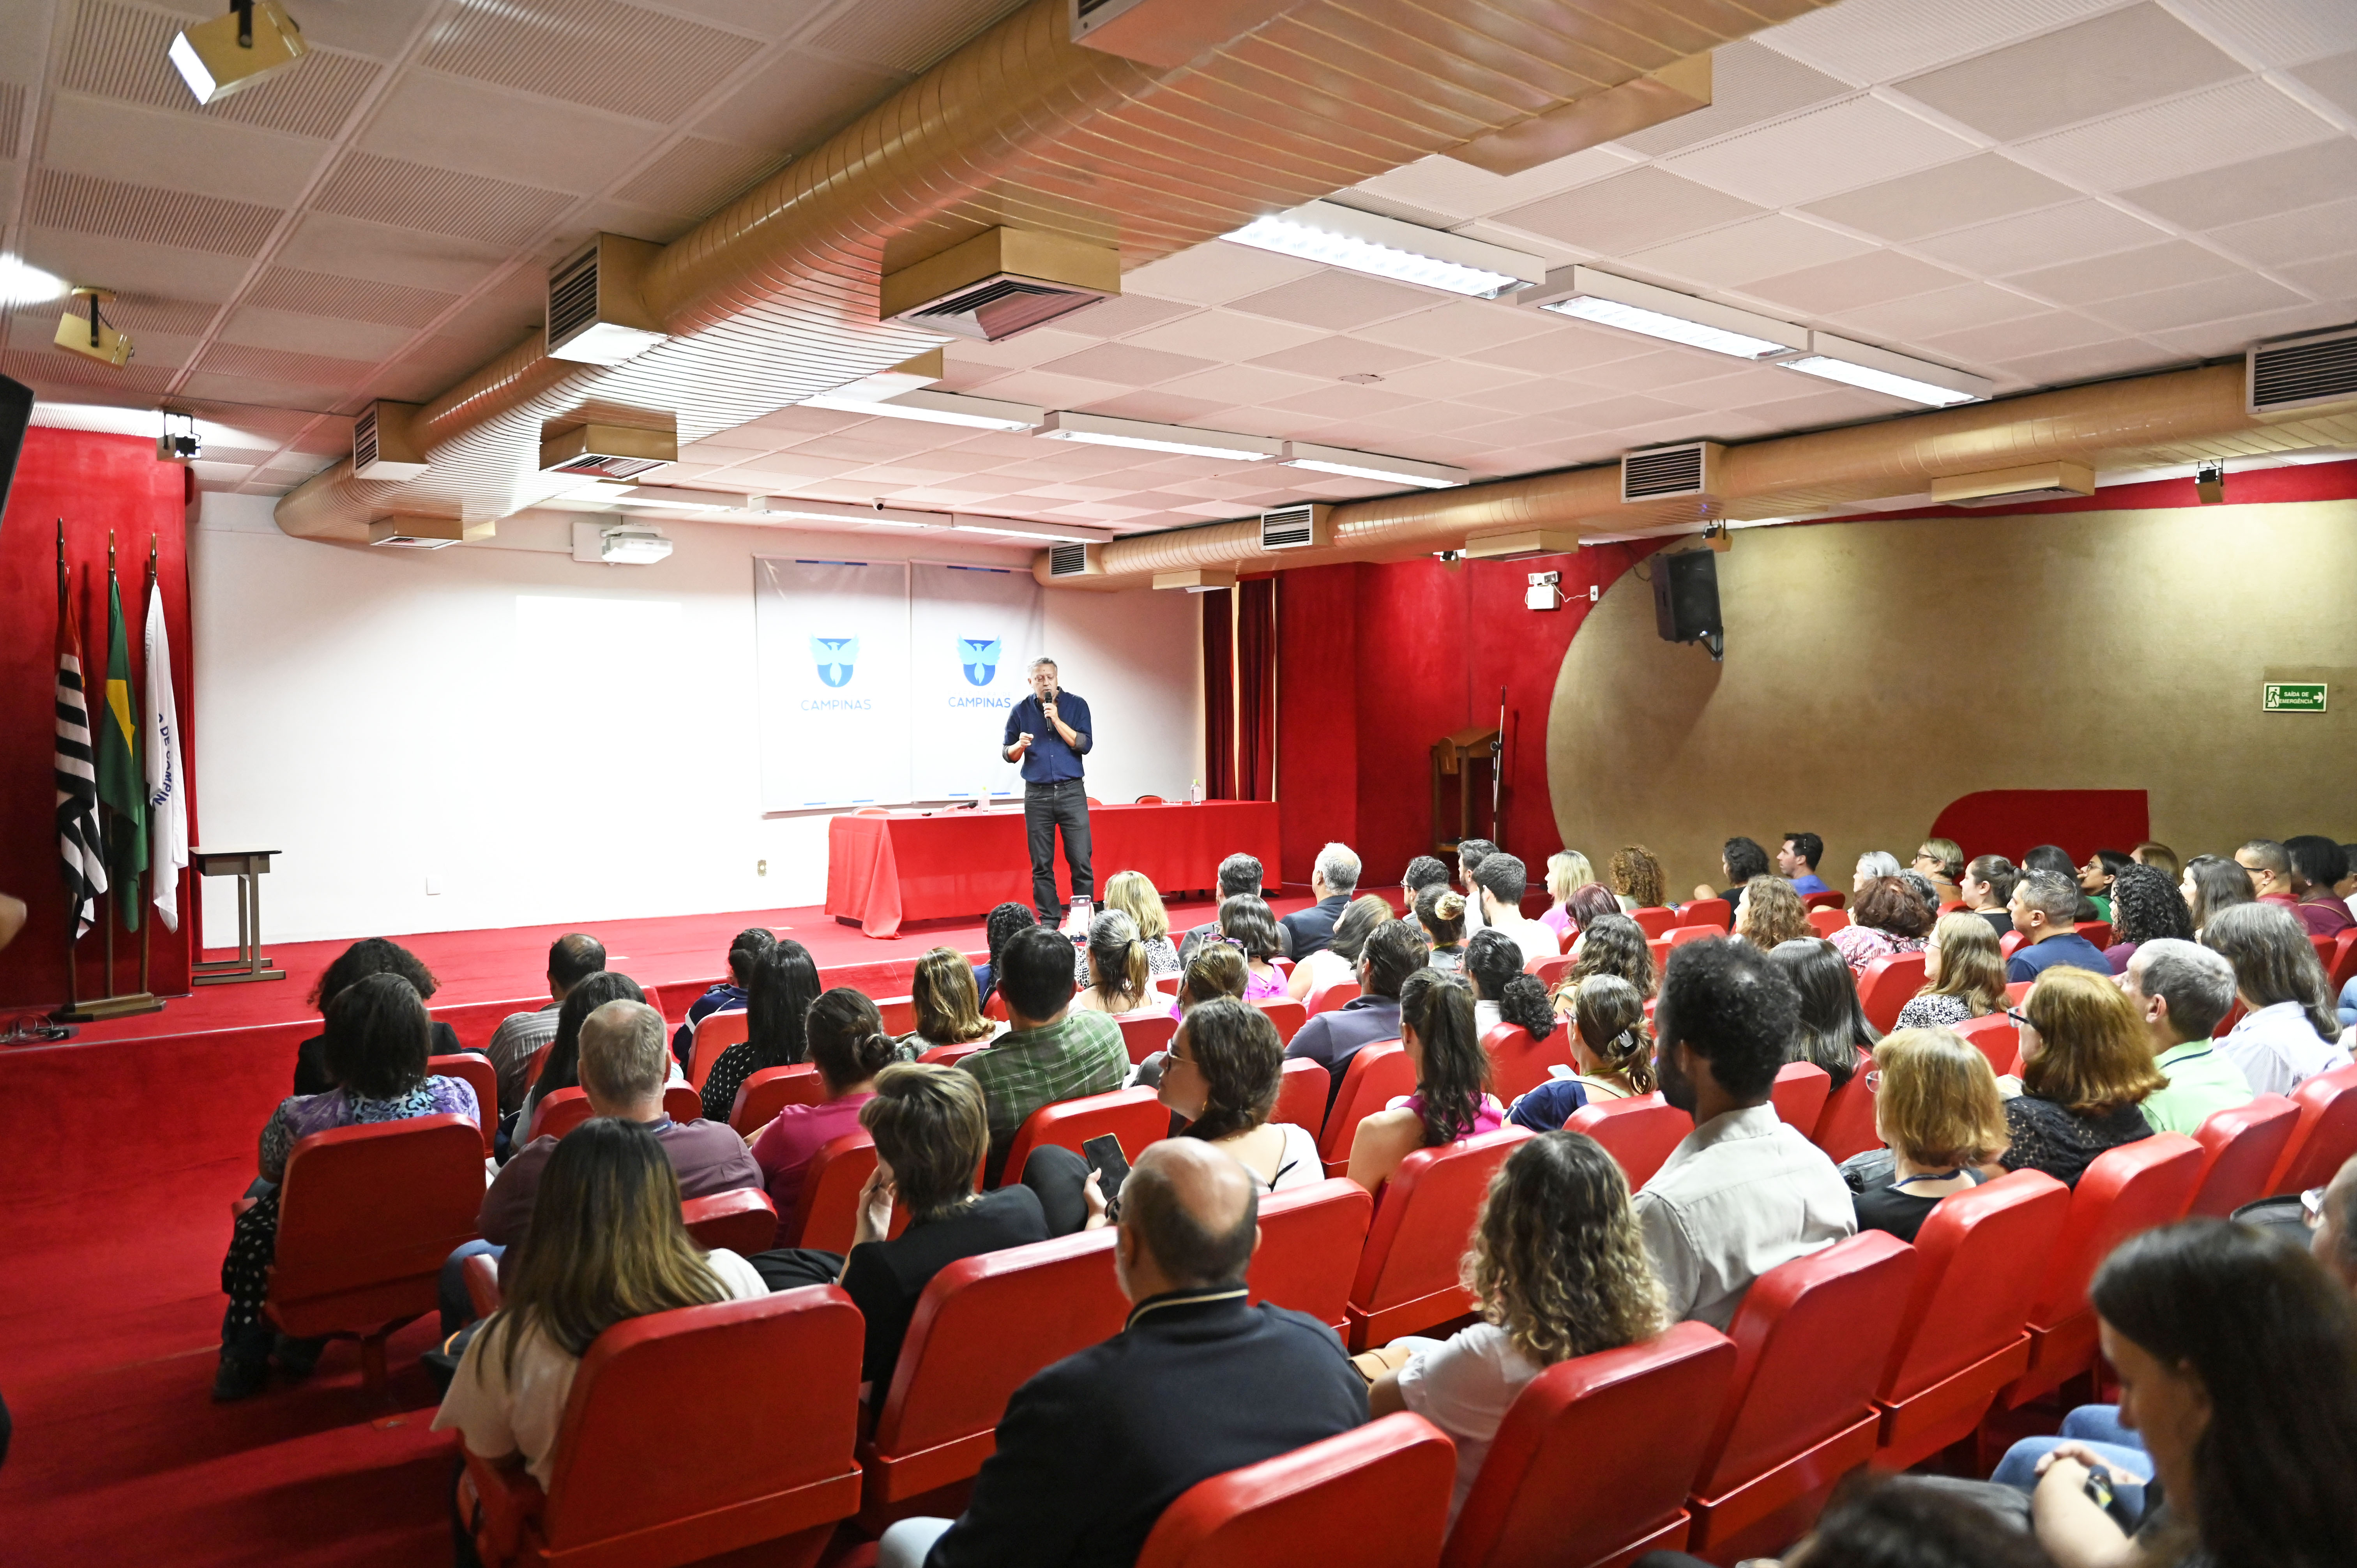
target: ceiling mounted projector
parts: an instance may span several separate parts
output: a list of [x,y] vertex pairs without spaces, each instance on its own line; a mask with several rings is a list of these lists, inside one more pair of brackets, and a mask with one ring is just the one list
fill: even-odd
[[652,564],[670,556],[674,543],[650,523],[580,521],[574,524],[574,557],[576,561],[614,564]]
[[298,26],[276,0],[233,0],[230,13],[214,20],[192,26],[176,35],[167,56],[199,104],[210,104],[247,89],[300,60],[308,51]]
[[87,314],[78,314],[74,305],[70,304],[62,316],[52,341],[59,348],[122,370],[134,356],[135,349],[131,338],[103,322],[100,306],[116,297],[111,290],[79,285],[71,291],[75,301],[85,306]]

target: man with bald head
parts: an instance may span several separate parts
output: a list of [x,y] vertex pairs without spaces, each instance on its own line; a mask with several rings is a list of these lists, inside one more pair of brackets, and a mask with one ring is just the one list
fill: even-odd
[[1134,1309],[1119,1336],[1040,1371],[1013,1395],[996,1429],[996,1451],[983,1466],[964,1514],[955,1521],[915,1518],[893,1526],[882,1541],[881,1568],[1131,1568],[1163,1510],[1195,1482],[1339,1434],[1367,1420],[1366,1387],[1327,1324],[1271,1304],[1248,1305],[1244,1273],[1259,1240],[1256,1183],[1237,1161],[1200,1141],[1180,1138],[1151,1144],[1123,1185],[1111,1266]]

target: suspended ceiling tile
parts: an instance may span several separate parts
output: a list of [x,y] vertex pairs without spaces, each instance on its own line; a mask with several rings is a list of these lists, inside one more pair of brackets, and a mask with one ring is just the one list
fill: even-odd
[[1560,325],[1561,318],[1506,302],[1468,302],[1451,304],[1361,328],[1352,337],[1425,353],[1458,355],[1546,333]]
[[1462,357],[1480,363],[1541,375],[1556,375],[1580,367],[1611,362],[1651,351],[1659,346],[1658,338],[1598,328],[1565,325],[1551,332],[1469,351]]
[[281,208],[198,195],[174,189],[43,169],[34,180],[27,218],[29,224],[158,245],[167,245],[226,256],[251,257],[257,253],[285,215]]
[[277,263],[314,272],[364,279],[402,287],[460,294],[478,286],[508,258],[509,252],[478,242],[311,210],[302,216],[274,255]]
[[1369,424],[1385,433],[1385,439],[1428,441],[1432,436],[1455,433],[1490,424],[1503,411],[1472,403],[1452,402],[1426,403],[1397,412],[1366,416]]
[[2236,62],[2169,13],[2148,1],[1896,83],[1900,91],[2003,142],[2026,137],[2240,76],[2244,71]]
[[533,241],[574,202],[567,193],[360,152],[348,153],[312,199],[316,209],[404,228],[414,228],[504,248],[514,248]]
[[2043,314],[2048,306],[2016,293],[1978,282],[1840,313],[1841,323],[1876,338],[1906,342],[1918,341],[1944,333]]
[[[102,318],[126,330],[143,334],[175,334],[193,338],[202,334],[221,312],[219,305],[118,291],[116,298],[104,308]],[[34,313],[47,320],[45,310]]]
[[1761,208],[1663,168],[1642,167],[1495,215],[1501,222],[1600,254],[1621,255],[1760,214]]
[[[712,91],[761,47],[756,38],[613,0],[476,0],[440,23],[420,62],[434,70],[657,123],[670,123]],[[618,59],[630,62],[627,70],[612,69]]]
[[1048,409],[1078,408],[1102,398],[1119,395],[1125,388],[1103,381],[1026,369],[985,383],[984,395],[996,399],[1023,403]]
[[1634,253],[1626,258],[1632,265],[1715,286],[1729,286],[1863,253],[1874,248],[1867,242],[1781,213],[1773,213],[1706,234]]
[[1853,258],[1759,281],[1748,285],[1744,292],[1796,310],[1835,314],[1843,310],[1953,286],[1964,280],[1953,272],[1897,252],[1877,251]]
[[2035,386],[2058,386],[2127,374],[2177,362],[2179,358],[2131,338],[2029,356],[2003,365],[2002,370]]
[[2176,354],[2192,358],[2217,358],[2241,354],[2252,344],[2288,336],[2296,336],[2344,326],[2350,317],[2347,300],[2307,304],[2185,328],[2163,329],[2148,336]]
[[1730,361],[1727,357],[1684,348],[1663,348],[1634,357],[1595,365],[1577,372],[1576,380],[1582,385],[1616,392],[1652,392],[1706,380],[1720,373]]
[[1278,410],[1333,419],[1344,419],[1404,409],[1427,401],[1397,395],[1377,386],[1332,385],[1307,393],[1280,400],[1266,406]]
[[1423,398],[1453,399],[1481,392],[1499,392],[1511,388],[1533,388],[1533,378],[1519,372],[1458,360],[1434,360],[1383,373],[1382,385],[1388,390]]
[[2006,275],[2031,269],[2155,243],[2165,236],[2154,226],[2104,202],[2082,200],[1918,242],[1918,248],[1938,260],[1988,275]]
[[1236,310],[1327,329],[1345,330],[1430,307],[1436,296],[1425,291],[1352,273],[1328,271],[1322,274],[1283,285],[1232,302]]
[[218,336],[221,342],[378,363],[396,353],[414,336],[410,329],[359,321],[300,315],[247,306],[231,312]]
[[626,166],[651,146],[660,134],[640,122],[526,96],[481,82],[414,70],[403,73],[381,102],[365,132],[352,144],[363,151],[534,187],[584,195],[603,189]]
[[2294,211],[2212,230],[2207,237],[2263,266],[2304,261],[2338,252],[2346,248],[2351,235],[2357,234],[2357,195]]
[[2129,252],[2022,273],[2008,280],[2021,288],[2061,304],[2078,305],[2224,276],[2240,271],[2229,259],[2184,241],[2169,241]]
[[1805,210],[1867,232],[1902,242],[2072,199],[2072,188],[1994,152],[1984,153],[1856,189],[1807,205]]
[[857,5],[846,7],[810,37],[811,45],[845,58],[899,72],[920,72],[1017,6],[1022,0],[903,0],[890,5]]
[[1503,415],[1548,413],[1595,403],[1613,394],[1606,385],[1592,379],[1592,373],[1585,372],[1575,378],[1562,378],[1475,390],[1458,394],[1453,401],[1469,408],[1488,411],[1483,417],[1493,420]]
[[2357,138],[2341,136],[2204,172],[2123,191],[2123,198],[2184,228],[2204,230],[2316,205],[2357,189]]
[[1090,403],[1088,411],[1108,416],[1172,424],[1198,424],[1231,405],[1218,401],[1180,395],[1165,388],[1127,392]]
[[1064,330],[1099,338],[1126,337],[1176,317],[1189,318],[1189,306],[1148,296],[1126,295],[1101,301],[1059,319]]
[[1748,39],[1738,39],[1712,50],[1712,102],[1706,107],[1620,138],[1620,145],[1638,153],[1659,156],[1846,93],[1850,88],[1843,81]]
[[[336,4],[303,6],[299,17],[307,41],[316,48],[329,48],[385,63],[396,59],[436,0],[368,0],[363,4]],[[205,16],[218,14],[219,7],[208,0],[185,1],[175,7]]]
[[721,27],[769,38],[782,38],[803,27],[835,5],[839,0],[662,0],[665,10],[694,16]]
[[1797,115],[1664,160],[1671,170],[1765,207],[1796,205],[1961,157],[1976,149],[1963,138],[1873,98],[1860,97]]
[[54,101],[43,164],[49,169],[279,209],[293,205],[329,152],[325,144],[221,121],[196,120],[161,111],[62,93]]
[[[1315,328],[1281,323],[1225,309],[1210,309],[1143,329],[1123,339],[1127,343],[1143,348],[1202,356],[1216,360],[1234,361],[1317,340],[1323,335]],[[1387,323],[1372,329],[1367,336],[1391,331],[1404,323]],[[1146,298],[1140,295],[1125,295],[1125,303]]]
[[1997,47],[2115,5],[2117,0],[1972,0],[1971,4],[1931,5],[1921,0],[1844,0],[1844,4],[1813,11],[1756,36],[1757,41],[1858,85],[1888,81]]
[[903,83],[900,75],[795,48],[765,63],[748,81],[693,123],[696,133],[734,144],[799,154]]
[[2095,190],[2123,190],[2330,138],[2335,128],[2260,79],[2250,78],[2021,144],[2020,154]]
[[457,295],[273,264],[246,295],[249,305],[277,310],[378,323],[387,326],[416,328],[427,326],[459,299]]
[[1431,156],[1360,184],[1355,190],[1394,198],[1466,220],[1489,215],[1628,169],[1637,157],[1609,145],[1578,152],[1512,176],[1500,176],[1443,156]]
[[2174,0],[2191,21],[2272,68],[2293,65],[2357,45],[2357,13],[2341,0]]
[[2239,274],[2232,277],[2219,278],[2112,299],[2087,306],[2092,315],[2134,332],[2143,333],[2196,325],[2305,303],[2299,294],[2252,274]]
[[1002,371],[1030,368],[1047,361],[1080,352],[1096,345],[1094,339],[1052,328],[1041,328],[994,344],[954,339],[945,347],[946,362],[987,366]]
[[1049,373],[1082,377],[1125,386],[1153,385],[1212,368],[1213,360],[1121,343],[1106,342],[1042,364],[1039,369]]
[[1346,336],[1332,336],[1254,358],[1254,365],[1329,381],[1353,375],[1383,374],[1429,360],[1430,355]]
[[1322,383],[1316,379],[1244,365],[1225,365],[1172,381],[1160,390],[1178,395],[1198,398],[1230,406],[1270,403],[1316,391]]
[[65,38],[59,85],[67,91],[164,109],[190,120],[236,123],[316,138],[337,136],[381,72],[380,66],[327,48],[315,48],[300,70],[285,72],[210,105],[199,105],[167,58],[173,38],[190,18],[105,0],[83,0]]
[[2352,115],[2357,115],[2357,48],[2299,68],[2291,74]]
[[1224,241],[1212,241],[1125,274],[1124,295],[1141,295],[1200,305],[1221,305],[1291,282],[1324,274],[1319,264]]

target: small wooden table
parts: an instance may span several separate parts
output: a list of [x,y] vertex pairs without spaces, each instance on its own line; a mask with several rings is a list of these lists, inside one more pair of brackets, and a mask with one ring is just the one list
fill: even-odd
[[259,877],[268,871],[271,857],[279,852],[273,850],[212,850],[199,847],[189,850],[190,867],[195,875],[235,875],[238,879],[239,958],[190,963],[191,984],[199,985],[284,979],[286,972],[271,968],[260,947]]

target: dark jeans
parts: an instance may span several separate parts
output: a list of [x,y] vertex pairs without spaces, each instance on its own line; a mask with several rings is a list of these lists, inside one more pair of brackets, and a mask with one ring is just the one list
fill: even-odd
[[1032,870],[1035,910],[1042,923],[1060,923],[1066,908],[1058,892],[1053,866],[1056,832],[1060,826],[1074,897],[1093,898],[1090,832],[1084,780],[1073,779],[1049,784],[1030,783],[1025,787],[1025,820]]

